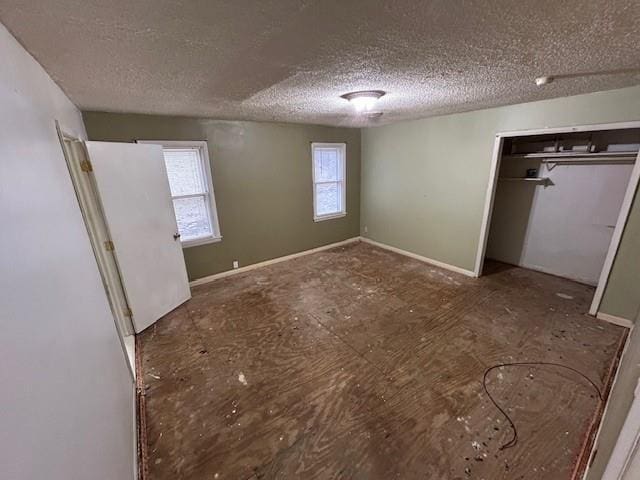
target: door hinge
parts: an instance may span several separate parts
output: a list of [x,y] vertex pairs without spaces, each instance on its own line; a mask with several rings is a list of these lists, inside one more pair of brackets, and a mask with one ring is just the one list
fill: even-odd
[[129,307],[125,307],[123,311],[123,314],[128,317],[132,317],[132,312],[130,308]]
[[109,251],[113,251],[115,248],[114,243],[110,240],[104,242],[105,250]]
[[80,166],[82,171],[88,173],[93,171],[92,165],[90,161],[87,159],[80,161]]

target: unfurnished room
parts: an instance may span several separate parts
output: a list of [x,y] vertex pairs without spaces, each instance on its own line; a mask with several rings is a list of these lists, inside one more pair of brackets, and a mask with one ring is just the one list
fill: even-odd
[[0,478],[8,480],[501,480],[640,480],[640,47],[639,0],[432,0],[133,0],[0,0]]

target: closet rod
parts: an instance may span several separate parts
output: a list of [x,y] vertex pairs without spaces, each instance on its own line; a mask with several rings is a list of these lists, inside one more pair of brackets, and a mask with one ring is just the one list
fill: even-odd
[[636,159],[635,157],[628,156],[630,157],[603,157],[593,158],[583,157],[542,159],[540,163],[549,164],[568,164],[572,163],[581,164],[590,163],[597,164],[595,163],[608,164],[634,164]]

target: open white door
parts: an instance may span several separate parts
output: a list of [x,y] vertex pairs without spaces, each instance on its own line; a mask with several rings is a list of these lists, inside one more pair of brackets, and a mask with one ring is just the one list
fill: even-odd
[[114,247],[114,251],[128,303],[131,310],[135,332],[142,331],[164,315],[190,298],[190,289],[169,188],[161,145],[102,142],[86,142],[87,149],[105,218]]

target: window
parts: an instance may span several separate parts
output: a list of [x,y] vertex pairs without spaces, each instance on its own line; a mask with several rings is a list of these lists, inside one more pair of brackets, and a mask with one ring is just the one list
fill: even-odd
[[346,143],[312,143],[312,165],[314,212],[314,221],[318,221],[346,216]]
[[162,145],[165,163],[178,227],[183,247],[194,246],[221,240],[219,227],[206,142],[147,141],[141,143],[158,143]]

